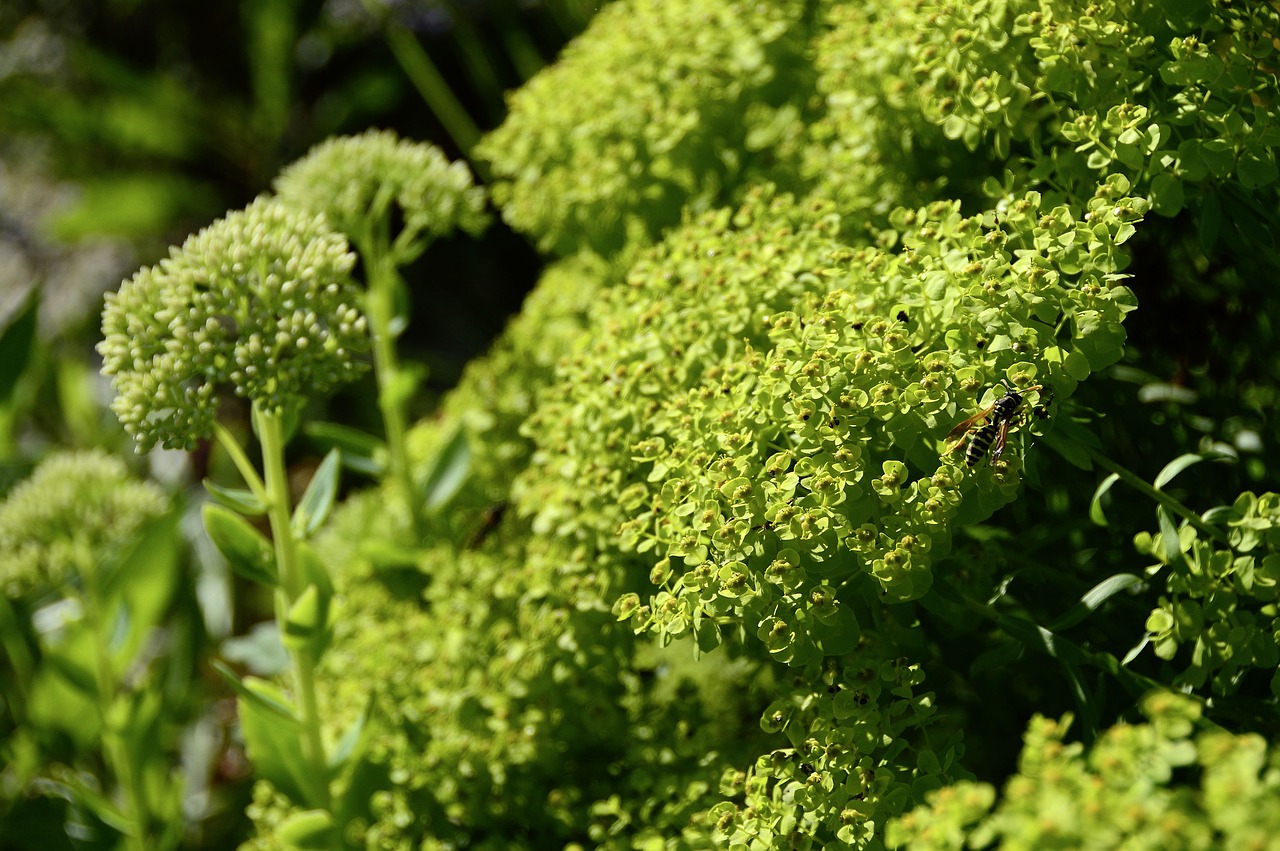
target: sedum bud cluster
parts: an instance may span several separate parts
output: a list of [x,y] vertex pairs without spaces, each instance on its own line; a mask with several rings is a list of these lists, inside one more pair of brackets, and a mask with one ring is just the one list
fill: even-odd
[[371,130],[359,135],[330,139],[315,146],[307,155],[284,170],[274,183],[279,199],[310,211],[323,213],[330,224],[352,238],[367,227],[368,222],[381,219],[394,201],[403,220],[403,229],[396,239],[408,255],[399,259],[408,260],[429,242],[458,228],[476,235],[487,225],[483,190],[473,184],[472,176],[464,162],[451,162],[436,146],[400,139],[391,131]]
[[118,396],[111,406],[142,451],[158,443],[168,448],[193,448],[198,439],[211,433],[221,387],[228,385],[269,412],[278,413],[300,404],[303,399],[354,379],[364,367],[358,356],[367,348],[366,321],[359,308],[359,293],[350,276],[355,259],[342,235],[331,230],[323,219],[264,196],[195,234],[156,266],[142,268],[115,293],[107,294],[99,352]]
[[88,569],[129,543],[146,524],[160,516],[167,508],[166,496],[156,484],[135,480],[121,460],[98,450],[61,452],[47,457],[26,480],[14,487],[0,507],[0,586],[7,597],[16,598],[35,588],[56,587],[82,569]]

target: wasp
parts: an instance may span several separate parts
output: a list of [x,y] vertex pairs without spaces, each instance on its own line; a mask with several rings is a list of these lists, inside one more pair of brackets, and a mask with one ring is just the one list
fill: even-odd
[[947,436],[947,441],[958,441],[946,451],[954,452],[964,445],[964,437],[969,439],[965,460],[967,467],[975,467],[990,451],[992,464],[998,461],[1005,448],[1009,431],[1018,415],[1024,400],[1023,394],[1043,389],[1043,385],[1033,385],[1020,391],[1002,379],[1006,394],[999,398],[990,406],[958,424]]

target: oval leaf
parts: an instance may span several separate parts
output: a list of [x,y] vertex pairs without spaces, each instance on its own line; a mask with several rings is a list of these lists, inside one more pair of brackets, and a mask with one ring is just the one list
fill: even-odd
[[319,851],[333,848],[337,833],[332,815],[323,809],[313,809],[291,815],[276,827],[275,832],[287,849],[297,849],[297,851]]
[[304,495],[297,505],[292,518],[292,526],[295,534],[302,538],[308,538],[316,532],[328,517],[334,503],[338,488],[341,463],[341,451],[335,448],[330,450],[315,472]]
[[270,586],[276,585],[278,581],[275,560],[272,546],[262,534],[240,516],[223,506],[211,503],[203,506],[202,513],[205,529],[211,540],[236,573],[248,579]]

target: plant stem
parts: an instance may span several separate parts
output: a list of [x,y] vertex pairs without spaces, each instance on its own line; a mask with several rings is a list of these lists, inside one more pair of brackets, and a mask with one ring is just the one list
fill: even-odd
[[1192,510],[1162,491],[1154,487],[1138,476],[1110,459],[1092,447],[1082,442],[1077,443],[1084,449],[1095,463],[1117,476],[1121,480],[1150,498],[1173,513],[1181,517],[1200,533],[1220,543],[1228,549],[1232,549],[1231,541],[1224,532],[1206,523]]
[[[297,543],[292,530],[290,497],[284,458],[284,440],[281,417],[264,411],[255,404],[255,418],[257,422],[262,452],[269,520],[277,562],[279,585],[276,590],[278,625],[283,632],[285,625],[283,618],[305,588],[305,580],[301,572]],[[316,653],[308,647],[288,650],[294,674],[303,731],[302,750],[318,782],[319,806],[326,811],[333,811],[327,775],[327,761],[322,738],[315,683]]]
[[82,585],[81,604],[92,635],[95,665],[94,675],[98,693],[97,700],[102,728],[102,742],[107,763],[120,786],[127,818],[134,828],[125,835],[126,846],[133,851],[147,851],[148,818],[145,790],[128,752],[127,744],[112,708],[118,696],[119,684],[116,679],[110,655],[110,634],[104,613],[98,566],[93,557],[84,547],[77,547],[77,568]]
[[366,312],[373,341],[374,365],[378,390],[378,402],[384,425],[391,476],[402,493],[415,541],[421,540],[424,531],[421,506],[412,478],[407,449],[407,423],[404,385],[408,377],[403,375],[399,365],[393,329],[396,276],[385,233],[376,235],[371,231],[355,239],[367,273]]

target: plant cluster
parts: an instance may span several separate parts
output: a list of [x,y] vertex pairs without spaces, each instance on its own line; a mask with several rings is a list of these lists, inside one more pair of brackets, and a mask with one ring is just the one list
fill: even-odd
[[[237,573],[269,588],[288,667],[279,683],[227,672],[256,779],[247,848],[565,848],[1204,847],[1268,842],[1278,766],[1264,739],[1276,731],[1278,497],[1247,494],[1201,516],[1181,503],[1170,480],[1199,456],[1182,456],[1150,483],[1125,467],[1167,455],[1199,421],[1175,409],[1171,430],[1121,394],[1118,376],[1167,367],[1133,340],[1196,329],[1204,314],[1152,331],[1147,304],[1178,304],[1193,273],[1159,276],[1171,255],[1269,306],[1265,271],[1280,269],[1267,229],[1280,218],[1275,167],[1278,11],[1264,3],[996,2],[616,0],[555,65],[511,97],[511,116],[480,145],[504,219],[557,258],[491,352],[469,367],[436,416],[410,427],[405,411],[421,372],[397,359],[409,289],[399,270],[442,234],[485,224],[470,174],[431,148],[377,132],[324,144],[279,177],[277,192],[218,222],[108,297],[100,349],[118,395],[114,409],[141,446],[189,447],[213,434],[245,487],[207,484],[206,531]],[[295,505],[284,450],[305,401],[361,374],[370,348],[386,439],[314,422],[300,430],[336,443]],[[1130,544],[1098,545],[1108,489],[1118,481],[1158,504],[1159,532],[1137,536],[1139,551],[1159,564],[1135,572]],[[250,400],[261,466],[214,417],[225,388]],[[372,488],[338,501],[342,463],[378,478]],[[1242,339],[1265,339],[1267,310],[1241,311]],[[1214,377],[1197,364],[1165,382],[1207,385]],[[1224,419],[1266,402],[1221,401]]]
[[[1122,359],[1138,301],[1129,281],[1150,232],[1191,202],[1266,186],[1247,165],[1210,175],[1183,165],[1218,136],[1221,89],[1189,121],[1171,39],[1222,35],[1218,54],[1249,91],[1275,91],[1260,40],[1246,37],[1230,4],[1183,21],[1144,5],[1126,20],[1046,3],[998,4],[758,4],[731,14],[759,22],[745,38],[710,4],[613,4],[557,65],[512,99],[512,117],[482,145],[506,220],[561,256],[489,358],[472,365],[438,421],[413,431],[418,476],[430,475],[458,426],[470,445],[469,473],[432,545],[419,549],[377,495],[351,501],[335,517],[334,568],[352,626],[334,638],[345,669],[321,686],[346,719],[359,712],[363,682],[388,682],[373,698],[389,722],[377,732],[370,808],[347,839],[377,847],[594,845],[600,847],[879,847],[932,817],[914,805],[960,798],[992,807],[995,787],[971,784],[963,722],[955,687],[937,669],[943,639],[987,652],[1049,652],[1071,683],[1092,665],[1134,693],[1176,682],[1051,632],[999,590],[998,544],[974,550],[970,537],[1051,466],[1046,450],[1087,469],[1099,453],[1072,414],[1076,393]],[[999,460],[990,448],[971,465],[947,435],[1006,394],[1004,381],[1024,397]],[[289,803],[262,786],[256,844],[270,848]],[[1138,759],[1141,741],[1120,726],[1098,738],[1098,760]],[[1086,613],[1142,579],[1127,576],[1080,600]],[[957,828],[962,842],[1000,836],[974,816]],[[724,57],[755,56],[759,74],[722,74]],[[1115,131],[1087,144],[1077,133],[1091,118]],[[1242,151],[1272,131],[1262,109]],[[1092,722],[1114,712],[1081,689]],[[409,548],[395,553],[350,542],[362,536]],[[1087,806],[1088,777],[1061,806]],[[1018,790],[1005,808],[1040,806]],[[1172,205],[1168,177],[1177,175],[1184,201]],[[663,77],[686,60],[699,72]]]

